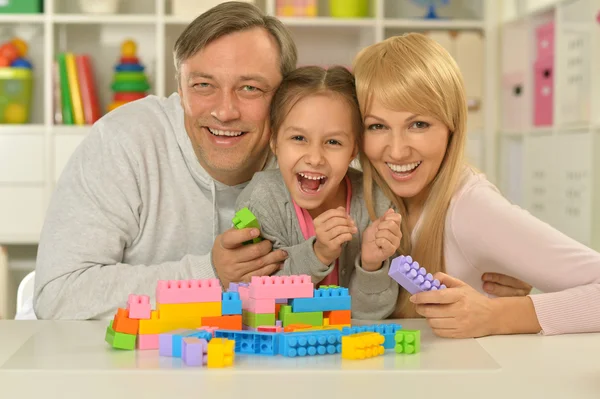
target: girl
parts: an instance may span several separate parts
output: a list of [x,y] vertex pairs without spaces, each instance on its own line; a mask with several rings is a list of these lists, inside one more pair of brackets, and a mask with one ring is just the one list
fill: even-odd
[[271,148],[278,161],[279,169],[256,173],[251,181],[238,198],[236,209],[247,207],[254,213],[261,226],[261,235],[273,243],[273,248],[282,248],[290,254],[278,274],[309,274],[315,283],[349,287],[353,300],[352,309],[354,318],[385,318],[393,311],[398,293],[398,286],[387,274],[389,267],[388,258],[394,254],[400,244],[400,216],[389,208],[390,203],[380,194],[377,209],[381,216],[370,224],[369,214],[364,207],[361,173],[348,167],[358,152],[358,137],[363,127],[352,74],[343,67],[324,68],[312,66],[298,68],[284,79],[273,98],[271,106]]
[[[422,34],[409,34],[388,39],[365,49],[355,58],[354,67],[358,97],[365,124],[364,147],[361,156],[366,204],[372,219],[379,213],[377,188],[381,189],[402,215],[400,253],[410,254],[431,272],[442,272],[435,275],[449,289],[412,295],[402,289],[394,313],[396,317],[425,316],[436,334],[447,337],[476,337],[494,334],[535,333],[553,334],[600,331],[600,254],[571,239],[507,201],[483,175],[466,166],[463,160],[466,135],[466,99],[461,75],[453,59],[440,45]],[[527,282],[547,293],[511,298],[491,298],[479,292],[482,275],[489,272],[503,273]]]

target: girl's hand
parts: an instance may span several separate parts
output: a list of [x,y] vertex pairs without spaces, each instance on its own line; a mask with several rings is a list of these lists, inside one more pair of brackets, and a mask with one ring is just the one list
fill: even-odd
[[434,277],[448,288],[442,290],[422,292],[411,296],[410,301],[416,304],[416,311],[427,319],[428,323],[437,336],[452,338],[461,338],[480,337],[494,334],[495,311],[496,311],[494,300],[481,294],[465,283],[443,273],[436,273]]
[[384,215],[369,225],[364,232],[361,247],[361,264],[363,269],[367,271],[375,271],[380,269],[384,261],[393,255],[399,247],[402,236],[400,227],[401,221],[401,215],[390,208]]
[[343,206],[336,209],[331,209],[323,213],[313,220],[316,236],[316,240],[313,247],[317,257],[324,265],[330,265],[340,256],[343,243],[352,240],[352,235],[358,232],[354,222],[347,214]]

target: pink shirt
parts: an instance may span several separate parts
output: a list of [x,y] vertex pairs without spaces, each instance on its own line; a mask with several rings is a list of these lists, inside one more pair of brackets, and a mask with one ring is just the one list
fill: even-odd
[[[292,200],[294,207],[304,239],[307,240],[316,235],[312,217],[306,209],[300,207]],[[336,259],[335,265],[331,272],[318,284],[318,286],[325,285],[339,285],[338,270],[339,272],[338,261]],[[349,215],[350,213],[350,207],[352,195],[352,190],[351,183],[347,175],[345,178],[347,189],[346,210]]]
[[[463,281],[483,293],[481,277],[486,271],[506,274],[527,282],[544,293],[530,296],[544,335],[600,331],[600,254],[569,237],[517,206],[510,203],[483,175],[469,170],[462,185],[453,198],[446,219],[444,248],[447,273]],[[419,222],[414,230],[418,235]]]

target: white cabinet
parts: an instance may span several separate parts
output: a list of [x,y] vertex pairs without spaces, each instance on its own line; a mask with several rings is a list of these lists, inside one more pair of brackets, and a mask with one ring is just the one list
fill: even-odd
[[545,134],[537,134],[527,137],[525,153],[524,207],[530,211],[536,217],[552,225],[556,225],[555,206],[556,202],[554,186],[555,179],[554,172],[556,160],[555,153],[554,137],[551,131]]

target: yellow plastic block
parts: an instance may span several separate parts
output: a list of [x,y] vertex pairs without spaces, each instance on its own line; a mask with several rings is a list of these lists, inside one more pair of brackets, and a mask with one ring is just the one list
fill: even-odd
[[224,338],[212,338],[208,344],[207,351],[208,355],[207,364],[208,368],[216,368],[229,367],[233,365],[235,353],[235,341]]
[[158,304],[158,309],[160,313],[160,320],[189,320],[191,319],[200,321],[202,317],[213,317],[222,316],[222,302],[205,302],[203,303],[192,303],[170,304]]
[[156,309],[151,312],[151,318],[140,320],[138,334],[142,335],[155,334],[159,334],[182,328],[189,329],[195,329],[201,327],[201,319],[195,320],[163,320],[162,315]]
[[329,326],[329,318],[324,318],[323,321],[323,326]]
[[384,336],[378,333],[372,332],[363,332],[342,337],[342,358],[347,359],[356,359],[360,360],[377,356],[382,355],[385,351],[383,344],[385,340]]

